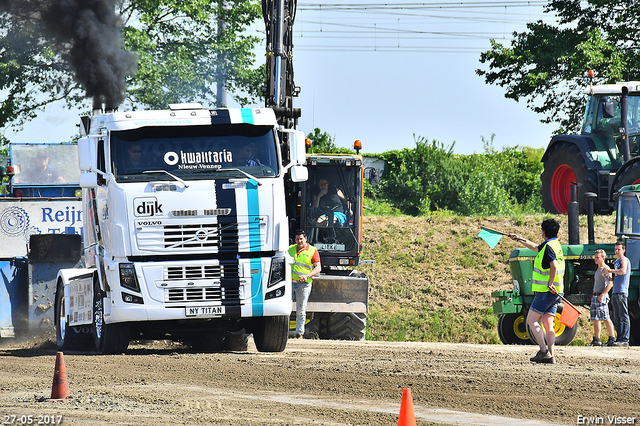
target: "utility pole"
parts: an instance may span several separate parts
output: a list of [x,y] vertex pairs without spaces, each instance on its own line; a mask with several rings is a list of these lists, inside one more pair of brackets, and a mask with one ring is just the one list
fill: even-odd
[[[218,57],[218,64],[217,68],[218,72],[217,81],[216,108],[222,108],[227,107],[226,77],[225,67],[226,61],[226,57],[225,53],[220,53]],[[220,11],[218,15],[218,40],[220,41],[224,35],[224,31],[226,26],[224,18],[225,5],[223,0],[218,0]],[[223,52],[222,48],[220,52]]]

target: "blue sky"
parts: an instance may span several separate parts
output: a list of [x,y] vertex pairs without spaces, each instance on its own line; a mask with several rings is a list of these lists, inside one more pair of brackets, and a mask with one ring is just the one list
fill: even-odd
[[[545,148],[556,126],[540,124],[540,117],[527,108],[524,101],[518,102],[504,98],[504,89],[487,85],[474,71],[483,66],[479,61],[480,52],[488,49],[490,37],[508,45],[512,31],[524,31],[526,22],[541,19],[549,22],[552,18],[544,14],[541,1],[492,1],[421,3],[388,2],[382,3],[350,0],[340,3],[321,1],[313,3],[299,1],[295,26],[294,55],[295,83],[303,89],[293,105],[302,109],[299,128],[309,134],[316,126],[334,137],[337,146],[350,147],[355,139],[361,139],[364,153],[374,153],[414,146],[414,135],[437,140],[448,146],[455,142],[454,152],[464,154],[483,151],[482,137],[488,139],[495,133],[494,148],[518,145]],[[78,111],[67,111],[57,105],[51,107],[17,134],[5,133],[14,142],[59,142],[68,139],[77,133]],[[263,59],[263,46],[257,52],[259,61]],[[259,21],[255,31],[263,26]],[[329,5],[348,5],[336,8]]]

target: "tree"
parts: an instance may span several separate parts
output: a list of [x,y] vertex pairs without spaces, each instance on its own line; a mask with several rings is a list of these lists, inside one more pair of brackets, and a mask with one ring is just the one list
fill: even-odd
[[350,149],[346,148],[342,148],[335,145],[335,137],[326,132],[322,132],[319,128],[314,128],[313,132],[308,134],[307,137],[311,141],[311,145],[309,149],[309,153],[354,153],[354,151]]
[[[215,104],[217,82],[222,79],[234,99],[243,106],[260,98],[260,87],[264,79],[264,67],[254,68],[255,56],[252,51],[261,39],[245,34],[246,27],[260,17],[260,6],[256,0],[99,0],[70,2],[65,0],[13,0],[0,2],[0,88],[3,96],[0,102],[0,127],[21,128],[25,121],[32,119],[49,104],[61,100],[70,108],[90,105],[86,97],[96,98],[112,107],[125,102],[125,109],[150,108],[166,108],[168,103],[199,102],[210,105]],[[114,78],[109,81],[102,71],[111,72]]]
[[545,13],[555,12],[558,19],[556,27],[540,21],[527,24],[527,31],[515,34],[510,48],[491,40],[491,49],[481,54],[480,63],[488,64],[489,70],[477,69],[476,73],[485,78],[485,82],[506,88],[505,97],[518,101],[525,98],[529,108],[545,117],[540,120],[544,123],[559,123],[558,133],[579,131],[583,110],[584,96],[582,92],[589,82],[586,75],[589,68],[596,71],[596,83],[606,83],[637,78],[640,70],[640,54],[635,46],[640,38],[640,3],[619,0],[550,0]]
[[257,37],[244,34],[246,28],[258,18],[262,16],[260,6],[256,1],[236,0],[213,1],[209,0],[139,0],[125,2],[120,12],[124,20],[125,46],[139,56],[137,73],[127,79],[127,101],[133,109],[139,106],[154,108],[165,108],[169,103],[184,102],[200,102],[211,105],[216,104],[216,84],[222,79],[235,100],[241,105],[245,105],[262,96],[260,88],[265,78],[264,67],[254,68],[255,56],[252,51],[261,40]]

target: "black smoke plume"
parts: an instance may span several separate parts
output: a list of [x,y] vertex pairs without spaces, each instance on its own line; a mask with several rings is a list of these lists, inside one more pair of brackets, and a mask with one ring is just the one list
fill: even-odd
[[136,67],[136,56],[131,52],[124,50],[121,33],[122,21],[115,12],[116,0],[0,0],[0,9],[11,14],[17,24],[22,20],[38,21],[42,22],[42,32],[45,38],[53,44],[70,66],[77,80],[86,91],[86,96],[93,99],[94,109],[103,105],[108,109],[115,109],[124,100],[125,86],[125,76],[134,72]]

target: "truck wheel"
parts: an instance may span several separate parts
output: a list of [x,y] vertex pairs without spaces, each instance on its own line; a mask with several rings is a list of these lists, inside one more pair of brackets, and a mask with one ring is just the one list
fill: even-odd
[[366,314],[356,313],[334,313],[329,317],[327,326],[329,339],[346,340],[364,340],[366,331]]
[[57,288],[55,300],[55,313],[56,339],[57,349],[61,351],[70,350],[86,350],[89,345],[89,338],[88,333],[82,333],[82,327],[72,327],[67,324],[64,290],[64,285],[60,282]]
[[94,285],[94,296],[93,311],[94,319],[92,333],[93,331],[94,344],[96,351],[100,354],[119,354],[124,352],[128,347],[130,336],[130,327],[128,323],[121,323],[107,324],[104,320],[104,294],[100,288],[96,281]]
[[[576,335],[579,327],[577,323],[573,328],[568,327],[564,324],[559,321],[563,306],[563,304],[559,304],[557,310],[554,320],[555,341],[555,345],[562,346],[567,346],[572,342]],[[538,344],[528,325],[527,326],[527,331],[529,335],[532,342]]]
[[513,344],[529,345],[533,343],[529,337],[526,325],[526,316],[522,313],[511,313],[509,314],[500,314],[498,321],[498,333],[502,343],[506,345]]
[[289,320],[289,316],[274,316],[270,317],[265,317],[258,319],[259,323],[255,330],[253,332],[254,342],[258,351],[263,352],[280,352],[284,351],[288,340]]
[[[549,212],[559,214],[566,214],[568,210],[567,205],[571,200],[571,190],[572,182],[578,182],[578,200],[580,207],[580,213],[586,213],[586,204],[583,200],[583,194],[587,192],[597,192],[597,176],[595,172],[588,170],[579,148],[572,144],[562,143],[557,145],[548,152],[547,159],[544,164],[544,170],[541,176],[541,187],[540,191],[544,209]],[[600,212],[605,208],[608,212],[608,205],[599,207]]]

